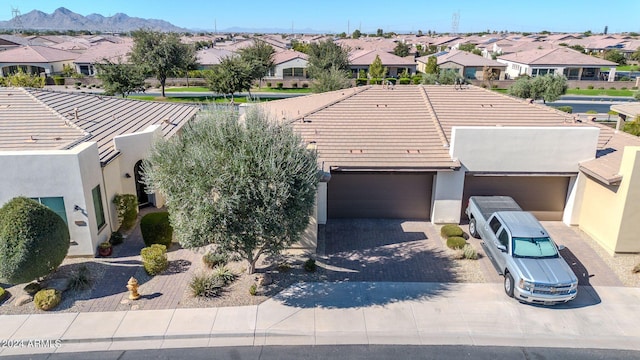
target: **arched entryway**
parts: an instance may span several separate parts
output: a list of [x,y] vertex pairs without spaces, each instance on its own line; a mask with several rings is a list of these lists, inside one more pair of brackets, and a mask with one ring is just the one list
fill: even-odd
[[142,159],[135,164],[134,169],[134,173],[136,189],[136,193],[140,207],[142,207],[150,205],[150,201],[149,196],[146,191],[146,186],[142,180],[143,169],[142,168]]

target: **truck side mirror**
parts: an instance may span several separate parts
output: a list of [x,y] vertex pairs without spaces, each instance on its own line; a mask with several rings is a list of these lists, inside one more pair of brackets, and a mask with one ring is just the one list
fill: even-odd
[[565,246],[563,245],[558,245],[558,250],[561,251],[565,249]]
[[507,252],[507,250],[505,246],[501,244],[497,245],[497,248],[502,252]]

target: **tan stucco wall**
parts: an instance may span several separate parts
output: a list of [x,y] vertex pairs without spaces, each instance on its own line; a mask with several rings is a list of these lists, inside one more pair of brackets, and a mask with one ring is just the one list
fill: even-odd
[[589,235],[610,253],[640,252],[640,238],[637,233],[638,225],[640,218],[640,147],[625,147],[619,174],[623,177],[620,185],[616,186],[605,185],[589,177],[585,178],[584,190],[580,212],[579,223],[579,228]]

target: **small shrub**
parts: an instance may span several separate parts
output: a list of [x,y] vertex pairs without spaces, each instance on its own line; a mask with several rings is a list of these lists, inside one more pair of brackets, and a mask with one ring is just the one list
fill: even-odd
[[80,87],[82,84],[82,82],[78,81],[77,81],[73,84],[77,87]]
[[55,289],[51,288],[47,288],[39,291],[35,294],[34,299],[34,303],[36,308],[47,311],[52,309],[56,307],[61,302],[62,296],[61,292]]
[[369,80],[369,84],[374,85],[378,85],[382,84],[382,82],[383,80],[379,78],[373,78]]
[[386,80],[385,78],[386,82],[394,85],[396,84],[397,79],[393,78],[386,78]]
[[303,83],[302,86],[302,88],[308,88],[309,86],[309,84],[307,83]]
[[0,302],[2,302],[6,296],[7,293],[6,292],[4,288],[0,287]]
[[123,236],[120,232],[114,231],[116,232],[112,232],[109,242],[113,245],[118,245],[123,243]]
[[599,113],[595,110],[588,110],[584,113],[589,114],[596,114]]
[[472,245],[468,244],[466,244],[462,249],[464,258],[470,260],[476,260],[478,259],[478,255],[476,250]]
[[597,88],[600,90],[604,90],[606,88],[602,87]]
[[412,77],[412,81],[414,85],[419,85],[422,81],[422,76],[420,75],[416,75]]
[[202,272],[194,275],[190,281],[189,285],[191,292],[194,297],[213,297],[218,296],[221,292],[224,284],[210,274]]
[[268,88],[271,88],[272,84],[271,82],[267,82],[266,85]]
[[141,218],[140,224],[140,228],[145,245],[149,246],[153,244],[159,244],[163,245],[167,248],[169,248],[171,244],[173,235],[173,229],[169,222],[169,216],[168,212],[158,212],[154,213],[150,213]]
[[228,255],[224,253],[220,253],[212,251],[208,251],[203,257],[203,261],[207,267],[208,267],[212,269],[217,266],[221,265],[223,266],[227,264],[229,260],[229,256]]
[[236,275],[228,268],[225,266],[216,266],[213,270],[212,275],[213,277],[221,282],[225,285],[226,285],[232,282],[236,279]]
[[27,284],[23,289],[27,294],[32,296],[42,289],[42,287],[40,283],[36,282],[32,282],[32,283]]
[[407,78],[400,78],[398,81],[400,85],[407,85],[411,83],[411,79]]
[[361,78],[357,78],[359,79],[356,79],[356,86],[361,86],[366,85],[368,80],[365,78],[366,79]]
[[573,109],[572,106],[557,106],[559,107],[554,107],[558,110],[571,114]]
[[134,227],[137,219],[138,211],[138,201],[136,195],[130,194],[116,194],[114,197],[113,202],[116,207],[117,215],[120,222],[121,223],[120,227],[125,231],[130,229]]
[[594,89],[594,86],[593,85],[590,85],[586,87],[591,90],[592,89]]
[[306,260],[303,266],[305,271],[310,272],[315,272],[316,268],[317,268],[316,261],[313,259],[310,259]]
[[640,263],[636,265],[632,270],[633,273],[640,273]]
[[90,275],[90,272],[87,266],[83,264],[79,267],[77,271],[73,272],[69,278],[69,289],[75,291],[79,291],[86,290],[90,288],[93,282]]
[[634,86],[630,89],[633,90],[638,90],[638,87],[636,86]]
[[279,272],[287,272],[291,270],[291,265],[285,262],[286,263],[281,263],[277,265],[277,268]]
[[442,226],[442,227],[440,231],[441,235],[443,238],[456,237],[461,237],[464,235],[464,231],[458,225],[454,224],[449,224]]
[[616,88],[615,87],[611,87],[608,89],[612,90],[616,90]]
[[451,258],[455,260],[460,260],[464,259],[464,251],[461,249],[452,249],[451,252]]
[[293,83],[292,86],[294,88],[298,88],[298,83]]
[[621,90],[628,90],[627,87],[621,87],[620,91]]
[[151,246],[143,248],[141,251],[141,256],[143,265],[146,272],[150,275],[156,275],[160,273],[165,270],[168,266],[168,259],[166,253],[166,246],[159,244],[152,244]]
[[255,283],[251,285],[249,289],[249,294],[252,296],[256,296],[257,294],[257,286]]
[[282,82],[278,82],[277,81],[276,86],[278,89],[282,89],[283,88],[283,84]]
[[575,89],[578,90],[581,88],[578,86],[576,86]]
[[461,249],[466,245],[466,241],[463,237],[453,236],[448,238],[447,239],[447,246],[452,249]]
[[56,85],[63,85],[65,84],[65,80],[64,77],[58,76],[54,76],[53,78],[55,86]]

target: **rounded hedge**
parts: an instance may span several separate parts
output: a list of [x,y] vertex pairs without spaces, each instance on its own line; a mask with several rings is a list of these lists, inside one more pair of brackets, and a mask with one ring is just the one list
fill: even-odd
[[159,244],[153,244],[152,246],[146,247],[141,250],[141,257],[144,269],[149,275],[153,276],[158,274],[165,270],[168,266],[168,259],[166,253],[166,246]]
[[70,235],[66,224],[62,218],[50,209],[29,198],[23,197],[16,197],[5,204],[0,210],[0,279],[11,284],[25,283],[47,275],[57,268],[67,255],[70,244]]
[[39,291],[40,292],[36,293],[33,300],[36,308],[43,310],[50,310],[56,307],[61,302],[62,296],[61,292],[55,289],[51,288],[47,288]]
[[143,239],[146,246],[150,246],[153,244],[161,244],[168,248],[170,247],[173,235],[173,229],[170,224],[168,212],[158,212],[154,213],[149,213],[142,218],[140,222],[140,227]]
[[458,225],[452,224],[443,225],[440,231],[442,237],[447,238],[455,236],[456,237],[463,237],[464,233],[464,231]]
[[447,246],[452,249],[462,249],[466,244],[466,240],[463,238],[454,236],[452,237],[447,238]]
[[1,303],[4,299],[7,293],[6,292],[4,288],[0,287],[0,301]]

